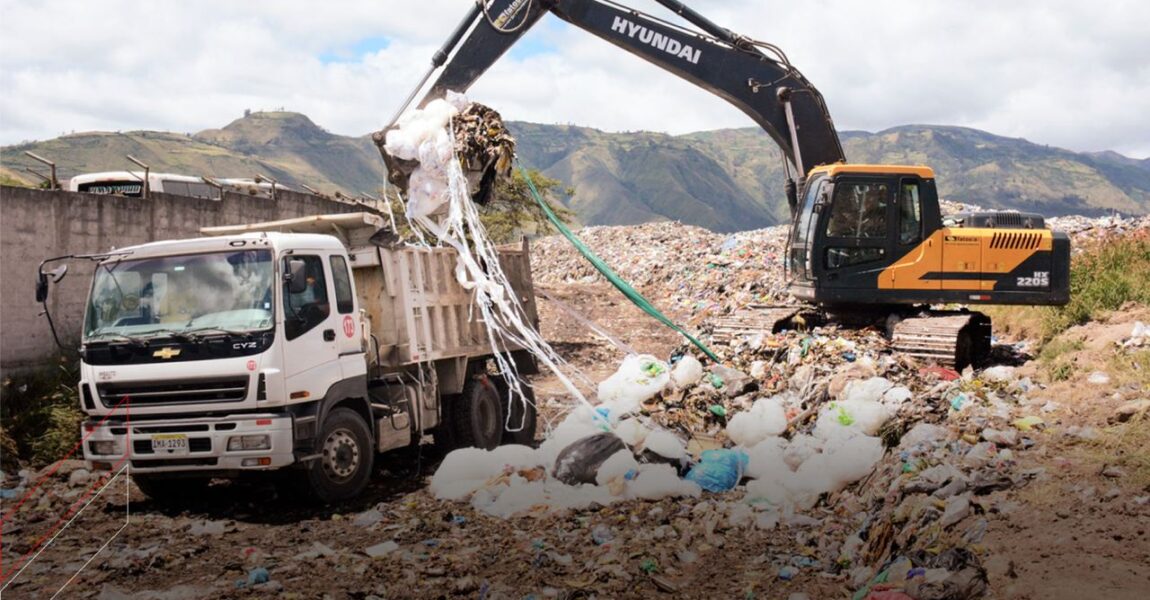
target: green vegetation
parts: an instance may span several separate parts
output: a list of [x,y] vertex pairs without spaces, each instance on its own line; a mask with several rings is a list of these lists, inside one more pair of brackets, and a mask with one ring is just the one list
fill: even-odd
[[1038,358],[1040,363],[1052,381],[1063,381],[1069,379],[1074,372],[1074,364],[1068,355],[1083,349],[1084,343],[1080,340],[1069,340],[1061,338],[1055,338],[1043,346]]
[[1144,234],[1104,242],[1086,250],[1072,265],[1071,276],[1071,302],[1066,306],[1049,312],[1046,325],[1048,338],[1072,325],[1083,323],[1095,317],[1103,311],[1116,310],[1129,301],[1150,305],[1150,238]]
[[0,173],[0,185],[20,187],[32,187],[25,182],[10,175],[2,173]]
[[[510,178],[503,178],[498,181],[492,201],[480,208],[480,217],[491,239],[498,244],[513,241],[523,235],[540,236],[553,232],[553,228],[542,210],[536,202],[521,171],[515,168]],[[571,187],[562,187],[562,182],[545,176],[536,170],[528,169],[528,175],[538,191],[549,203],[552,209],[564,223],[571,223],[575,214],[554,199],[560,194],[569,199],[575,192]]]
[[70,452],[78,441],[82,419],[76,386],[79,379],[77,362],[60,357],[54,366],[43,370],[6,378],[2,385],[3,401],[0,405],[0,423],[4,423],[0,435],[5,469],[14,468],[16,459],[39,467],[63,458]]
[[1045,344],[1070,327],[1096,319],[1104,312],[1116,310],[1129,302],[1150,305],[1150,236],[1143,234],[1108,240],[1088,246],[1072,259],[1070,303],[1062,307],[997,307],[987,311],[1003,331],[1031,337]]
[[1150,349],[1143,348],[1115,354],[1108,359],[1106,371],[1111,376],[1113,384],[1117,386],[1133,385],[1141,388],[1143,392],[1150,392]]

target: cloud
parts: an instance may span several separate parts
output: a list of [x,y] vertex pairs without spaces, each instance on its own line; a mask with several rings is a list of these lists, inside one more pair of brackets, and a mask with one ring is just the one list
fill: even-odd
[[[296,109],[337,134],[364,135],[384,124],[426,70],[431,56],[470,7],[470,0],[348,0],[319,3],[303,0],[161,2],[137,0],[0,0],[0,18],[8,25],[0,45],[0,143],[49,138],[71,130],[163,129],[183,132],[222,126],[248,109]],[[778,44],[823,93],[839,129],[877,130],[908,123],[963,125],[1081,151],[1111,149],[1142,158],[1150,154],[1144,115],[1150,113],[1150,39],[1144,34],[1150,5],[1132,0],[1111,0],[1104,9],[1070,0],[989,1],[823,0],[785,5],[751,0],[697,0],[688,3],[712,20],[748,36]],[[548,17],[474,85],[470,95],[497,108],[509,119],[584,125],[610,130],[690,131],[753,125],[749,118],[719,99],[576,28]],[[626,2],[637,9],[682,23],[652,0]]]

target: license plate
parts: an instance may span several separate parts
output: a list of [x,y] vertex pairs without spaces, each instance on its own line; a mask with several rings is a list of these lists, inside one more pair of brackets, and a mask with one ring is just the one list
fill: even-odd
[[159,434],[153,436],[151,441],[153,453],[180,454],[188,454],[188,439],[186,434]]

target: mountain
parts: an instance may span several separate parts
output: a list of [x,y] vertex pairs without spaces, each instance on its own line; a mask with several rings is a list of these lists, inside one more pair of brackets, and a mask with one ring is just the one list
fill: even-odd
[[[522,163],[575,188],[576,193],[568,202],[584,224],[630,224],[670,219],[722,232],[756,228],[784,221],[788,217],[782,192],[783,175],[780,151],[758,128],[729,129],[676,136],[646,132],[610,133],[583,127],[510,122]],[[85,172],[136,168],[123,156],[130,154],[149,164],[153,171],[228,177],[251,177],[260,172],[294,188],[305,184],[324,192],[380,194],[384,167],[370,136],[350,137],[331,134],[301,114],[286,112],[256,112],[245,115],[222,128],[188,134],[142,131],[121,133],[89,132],[0,149],[0,181],[35,181],[23,168],[44,169],[22,153],[28,150],[57,162],[60,179]],[[906,125],[875,133],[850,131],[840,133],[848,159],[856,163],[927,164],[935,169],[942,198],[986,207],[1026,210],[1048,215],[1109,213],[1142,214],[1150,213],[1150,159],[1134,159],[1111,152],[1078,153],[961,127]]]
[[328,193],[338,190],[351,193],[375,190],[380,187],[384,173],[383,163],[369,136],[349,137],[328,133],[302,114],[287,112],[252,112],[220,129],[210,129],[194,134],[149,131],[76,133],[46,141],[0,148],[0,163],[6,168],[0,174],[25,180],[33,179],[23,170],[27,166],[46,171],[42,165],[26,157],[22,152],[30,151],[56,162],[61,181],[80,173],[119,170],[139,170],[125,156],[130,154],[150,166],[152,171],[219,177],[252,177],[257,173],[269,176],[284,184],[298,188],[302,183]]

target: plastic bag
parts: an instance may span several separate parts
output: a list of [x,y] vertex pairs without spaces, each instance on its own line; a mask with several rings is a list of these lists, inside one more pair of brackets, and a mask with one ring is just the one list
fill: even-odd
[[584,483],[596,484],[596,476],[602,464],[615,453],[626,448],[621,439],[612,433],[601,433],[580,439],[563,449],[559,454],[556,460],[553,474],[555,478],[564,483],[571,485],[576,485]]
[[719,449],[715,450],[707,450],[702,453],[700,462],[693,466],[685,478],[699,485],[702,489],[713,492],[723,492],[734,488],[741,480],[749,462],[749,457],[744,451],[737,449]]
[[667,364],[650,355],[628,355],[615,373],[598,385],[598,397],[601,402],[612,406],[614,414],[621,415],[637,411],[643,401],[650,399],[667,387],[671,379],[670,370]]

